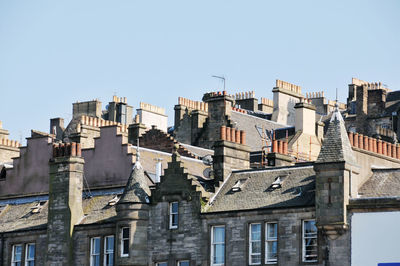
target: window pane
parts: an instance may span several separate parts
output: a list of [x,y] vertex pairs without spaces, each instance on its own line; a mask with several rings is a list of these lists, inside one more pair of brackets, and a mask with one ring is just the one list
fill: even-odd
[[178,202],[172,202],[171,205],[171,213],[178,213]]
[[260,264],[261,262],[261,254],[257,254],[259,255],[251,255],[251,263],[254,264]]
[[167,262],[160,262],[155,265],[159,266],[168,266]]
[[312,221],[304,221],[303,224],[303,260],[306,261],[316,261],[317,259],[318,252],[317,241],[317,228],[314,220],[310,220]]
[[213,236],[214,236],[213,242],[216,243],[223,243],[225,238],[225,228],[223,227],[214,227],[214,232]]
[[224,263],[224,249],[225,245],[223,244],[216,244],[218,245],[214,245],[214,263],[217,264]]
[[22,255],[22,247],[21,245],[18,245],[14,246],[14,254],[13,258],[15,258],[12,260],[16,262],[21,261]]
[[277,241],[270,241],[272,242],[267,242],[267,256],[268,260],[273,260],[274,262],[277,258]]
[[251,240],[261,240],[261,224],[251,224]]
[[123,229],[122,227],[122,231],[123,237],[124,239],[129,238],[129,236],[130,232],[128,231],[130,231],[128,227],[124,227]]
[[189,261],[179,261],[178,264],[180,266],[189,266]]
[[107,236],[106,239],[106,251],[109,252],[114,252],[114,236]]
[[277,238],[277,223],[269,223],[267,224],[268,238]]
[[34,259],[35,257],[35,244],[28,244],[27,247],[27,259],[30,260]]
[[177,214],[173,214],[172,217],[172,226],[177,226],[178,224],[178,215]]
[[124,242],[123,240],[123,254],[129,254],[129,243],[126,239]]
[[251,253],[261,253],[261,241],[256,241],[258,242],[252,242],[251,245]]

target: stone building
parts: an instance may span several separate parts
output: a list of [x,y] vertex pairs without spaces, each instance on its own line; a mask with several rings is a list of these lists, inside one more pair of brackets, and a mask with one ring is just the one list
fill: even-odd
[[[326,126],[319,124],[316,106],[309,100],[301,98],[279,117],[294,117],[294,125],[279,124],[258,107],[253,94],[235,96],[219,92],[205,94],[201,103],[180,98],[176,107],[175,132],[170,134],[155,126],[148,128],[141,119],[128,124],[96,117],[97,112],[81,111],[73,120],[74,126],[56,129],[62,131],[63,141],[54,134],[33,131],[25,147],[18,147],[18,155],[2,167],[2,175],[0,179],[0,265],[139,265],[178,266],[197,265],[352,265],[353,217],[359,213],[374,212],[400,211],[400,145],[369,136],[348,132],[338,103],[325,121]],[[263,151],[263,164],[254,159],[259,151]]]

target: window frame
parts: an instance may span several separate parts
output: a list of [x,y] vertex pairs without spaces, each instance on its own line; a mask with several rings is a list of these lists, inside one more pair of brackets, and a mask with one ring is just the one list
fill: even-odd
[[[129,257],[129,253],[130,231],[130,227],[128,226],[123,226],[122,228],[121,226],[120,237],[120,257]],[[128,248],[127,253],[124,253],[124,241],[128,241]],[[128,231],[128,238],[124,238],[124,233],[123,235],[124,229],[127,229]]]
[[163,266],[163,264],[167,264],[165,265],[168,266],[168,262],[166,261],[159,261],[161,262],[156,262],[156,266]]
[[[314,262],[318,262],[318,229],[315,224],[316,224],[316,220],[314,219],[308,219],[306,220],[302,220],[302,262],[310,263]],[[307,260],[306,255],[306,239],[315,239],[317,244],[316,247],[316,259],[311,260]],[[315,237],[305,237],[305,223],[307,222],[314,222],[314,225],[317,229],[315,235]]]
[[[113,235],[106,235],[105,237],[104,235],[103,259],[103,265],[105,266],[109,265],[107,263],[107,255],[112,254],[113,254],[112,265],[112,266],[115,265],[115,236]],[[111,254],[111,252],[107,252],[107,239],[111,238],[112,237],[113,239],[113,249]]]
[[[174,201],[169,203],[169,229],[178,229],[179,223],[179,203],[178,201]],[[176,212],[173,212],[173,205],[175,204],[177,205],[177,209]],[[174,218],[175,215],[176,217],[176,225],[173,224]]]
[[[26,243],[25,246],[25,261],[24,265],[27,266],[29,266],[29,262],[30,262],[34,261],[33,262],[35,265],[36,255],[36,243],[32,242],[30,243]],[[29,246],[34,246],[34,248],[33,259],[30,259],[29,256]]]
[[[19,244],[13,244],[12,247],[11,260],[11,264],[12,266],[16,266],[18,262],[20,264],[18,265],[22,265],[23,261],[23,253],[24,253],[23,249],[24,247],[22,243],[17,243]],[[21,248],[20,255],[20,260],[16,261],[15,258],[15,249],[16,247],[20,247]]]
[[[262,223],[258,222],[253,222],[255,223],[249,223],[248,226],[248,249],[249,250],[248,257],[248,261],[249,265],[261,265],[262,263]],[[259,225],[260,229],[259,234],[259,240],[252,240],[252,225]],[[252,252],[252,243],[254,242],[259,242],[260,246],[260,251],[261,252],[257,253]],[[260,257],[260,262],[258,263],[252,262],[252,255],[259,255]]]
[[[274,221],[270,221],[272,222],[265,222],[265,242],[265,264],[277,264],[278,262],[278,258],[277,258],[273,261],[269,259],[268,254],[268,243],[272,243],[274,242],[278,243],[276,245],[278,246],[279,242],[278,242],[279,236],[278,231],[278,222]],[[268,232],[268,225],[276,225],[276,237],[272,238],[269,237]],[[278,250],[277,251],[277,257],[278,257]]]
[[[211,228],[211,232],[210,237],[211,235],[210,244],[211,251],[210,254],[210,265],[213,266],[221,266],[225,265],[226,258],[225,254],[226,252],[226,226],[224,225],[212,225]],[[224,247],[223,249],[224,259],[223,263],[220,263],[216,264],[213,262],[214,252],[214,246],[217,245],[221,245],[222,243]],[[223,242],[219,243],[214,243],[214,229],[217,228],[224,228],[224,235]]]
[[[99,260],[99,266],[101,265],[101,238],[100,236],[90,237],[90,261],[89,265],[92,266],[96,266],[96,265],[93,258],[96,256],[98,256]],[[93,252],[95,247],[94,244],[96,239],[100,240],[99,241],[99,253],[97,254]]]

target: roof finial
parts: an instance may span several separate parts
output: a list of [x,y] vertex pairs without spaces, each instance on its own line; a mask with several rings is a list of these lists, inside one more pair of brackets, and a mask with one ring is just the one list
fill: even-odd
[[139,143],[139,138],[137,138],[137,142],[136,155],[136,162],[139,162],[140,158]]

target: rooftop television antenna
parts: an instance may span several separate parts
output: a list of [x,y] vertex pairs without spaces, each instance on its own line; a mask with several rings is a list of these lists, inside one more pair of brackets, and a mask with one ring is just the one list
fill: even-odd
[[218,76],[212,75],[212,77],[222,80],[224,85],[224,92],[225,90],[225,77],[223,76]]

